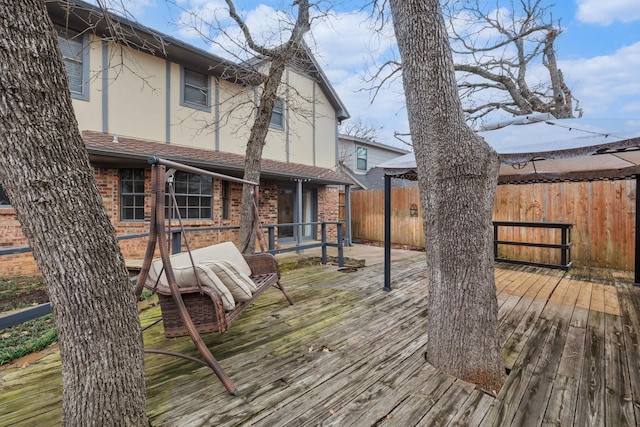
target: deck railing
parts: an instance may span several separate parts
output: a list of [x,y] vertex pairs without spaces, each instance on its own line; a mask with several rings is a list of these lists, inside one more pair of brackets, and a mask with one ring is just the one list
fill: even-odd
[[[338,263],[340,267],[344,266],[343,236],[342,229],[342,222],[337,221],[333,222],[309,222],[303,223],[269,224],[260,226],[268,231],[268,252],[274,254],[293,251],[299,252],[308,249],[321,247],[322,264],[328,263],[327,247],[336,247],[338,251]],[[320,226],[321,232],[321,240],[304,242],[300,240],[296,245],[284,248],[275,248],[275,241],[276,229],[280,227],[293,227],[300,229],[305,226]],[[50,303],[46,303],[28,308],[0,317],[0,330],[15,326],[51,313]],[[171,250],[173,254],[180,253],[182,249],[182,232],[177,229],[171,229],[172,245]],[[218,227],[185,228],[184,232],[239,230],[240,226],[222,226]],[[0,256],[18,253],[26,253],[31,251],[30,246],[21,246],[0,249]],[[337,243],[327,242],[327,227],[332,225],[337,227]],[[117,236],[117,240],[125,240],[148,237],[149,233],[137,233]]]
[[[572,224],[559,222],[525,222],[503,221],[493,221],[494,237],[494,259],[497,261],[529,265],[567,270],[572,266],[571,256],[571,249],[572,245],[571,238],[571,232]],[[546,248],[560,250],[560,264],[544,263],[529,261],[518,260],[500,257],[498,249],[500,245]],[[548,242],[543,243],[505,240],[499,240],[500,232],[499,231],[501,227],[515,227],[534,228],[557,229],[561,230],[561,239],[560,243]]]

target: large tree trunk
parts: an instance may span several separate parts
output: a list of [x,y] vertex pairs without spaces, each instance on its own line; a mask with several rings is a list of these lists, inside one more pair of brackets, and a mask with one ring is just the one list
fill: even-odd
[[499,162],[497,154],[465,124],[457,88],[451,51],[438,0],[390,0],[395,31],[403,66],[403,80],[412,140],[416,157],[421,198],[424,209],[424,225],[428,272],[428,344],[427,361],[455,376],[475,383],[488,390],[499,390],[504,375],[497,335],[497,305],[493,271],[491,221],[492,207],[497,181]]
[[104,209],[74,116],[65,72],[52,25],[41,0],[0,0],[0,130],[0,179],[12,203],[46,283],[59,336],[64,391],[62,416],[64,425],[97,425],[101,426],[148,425],[145,409],[145,393],[142,340],[135,302],[123,259],[116,240],[114,230]]
[[[285,69],[286,61],[280,58],[274,58],[271,63],[267,79],[264,83],[254,123],[252,127],[245,154],[245,167],[243,179],[258,183],[260,182],[261,165],[262,155],[268,131],[275,102],[277,98],[277,91]],[[246,253],[255,253],[255,237],[252,226],[253,215],[251,215],[254,197],[253,192],[253,186],[243,184],[240,232],[240,240],[242,247],[246,246]]]

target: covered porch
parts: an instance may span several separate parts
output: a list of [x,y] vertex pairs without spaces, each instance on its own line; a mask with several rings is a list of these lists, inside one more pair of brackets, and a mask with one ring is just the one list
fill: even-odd
[[[211,334],[205,337],[208,346],[240,389],[238,398],[229,395],[210,370],[185,360],[146,355],[147,409],[152,425],[293,425],[369,426],[448,425],[637,425],[640,421],[640,358],[637,335],[640,330],[640,289],[633,286],[633,275],[627,272],[584,270],[561,271],[497,263],[495,274],[498,295],[501,344],[506,367],[512,370],[504,387],[494,396],[442,373],[425,362],[424,353],[429,334],[425,324],[427,283],[425,277],[425,253],[393,250],[393,292],[382,292],[383,248],[377,248],[376,261],[351,273],[340,272],[336,266],[311,266],[283,273],[283,281],[297,305],[289,306],[279,292],[268,291],[222,336]],[[59,353],[54,346],[36,358],[0,368],[3,402],[0,406],[0,425],[54,425],[60,423],[61,382]],[[163,339],[161,324],[144,331],[145,347],[196,353],[189,338]],[[143,326],[151,324],[160,318],[159,306],[141,312]]]

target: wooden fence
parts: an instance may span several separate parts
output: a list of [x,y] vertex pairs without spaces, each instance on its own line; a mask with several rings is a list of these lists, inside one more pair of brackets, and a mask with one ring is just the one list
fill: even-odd
[[[634,179],[616,181],[570,182],[547,184],[503,185],[498,186],[494,207],[494,220],[501,221],[566,222],[574,224],[571,231],[573,244],[571,255],[574,265],[629,270],[634,270],[635,238],[635,208],[636,184]],[[392,231],[392,243],[420,247],[424,246],[421,210],[413,218],[410,214],[410,206],[415,203],[420,208],[420,202],[418,188],[392,188]],[[377,241],[384,241],[384,190],[371,190],[353,192],[351,197],[353,238]],[[543,248],[514,247],[500,248],[501,257],[527,260],[544,263],[558,263],[558,254]],[[502,237],[506,240],[536,242],[560,242],[560,234],[552,230],[529,229],[513,227]]]

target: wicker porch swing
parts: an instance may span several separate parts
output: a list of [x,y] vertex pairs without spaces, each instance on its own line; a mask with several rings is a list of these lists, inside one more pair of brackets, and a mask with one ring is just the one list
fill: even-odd
[[[202,339],[200,334],[214,332],[224,333],[258,296],[272,286],[282,291],[290,305],[294,303],[281,284],[277,261],[274,256],[266,252],[265,238],[261,231],[257,206],[258,184],[240,179],[196,168],[151,156],[149,160],[151,168],[152,204],[149,235],[145,256],[135,289],[135,294],[138,299],[145,287],[157,293],[161,307],[163,324],[166,337],[190,336],[201,355],[202,359],[180,353],[162,350],[144,350],[148,353],[162,354],[183,358],[211,368],[231,395],[237,395],[237,388],[219,364]],[[181,171],[253,186],[254,196],[251,208],[253,231],[262,251],[257,254],[242,254],[231,241],[194,250],[190,250],[174,194],[173,177],[176,171]],[[179,222],[187,252],[170,256],[171,217],[168,223],[168,233],[165,227],[165,183],[169,188],[169,212],[173,212]],[[233,295],[224,284],[229,285],[243,296],[242,301],[233,301]],[[152,259],[159,241],[160,259]]]

